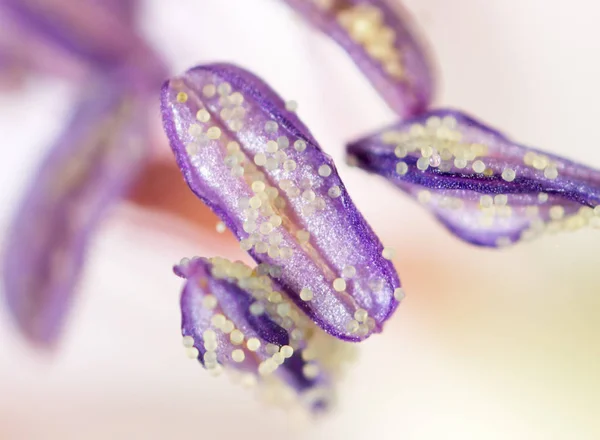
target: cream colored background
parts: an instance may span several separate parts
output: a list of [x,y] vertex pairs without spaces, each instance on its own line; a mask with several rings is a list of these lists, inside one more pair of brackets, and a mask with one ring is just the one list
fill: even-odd
[[[184,356],[180,343],[178,302],[179,281],[168,268],[183,256],[220,254],[236,258],[238,252],[190,229],[192,240],[184,240],[185,225],[175,236],[144,223],[148,218],[121,205],[97,235],[81,291],[60,350],[52,357],[35,355],[17,338],[4,310],[0,310],[0,439],[110,439],[217,438],[221,440],[270,438],[305,439],[600,439],[600,308],[597,252],[600,236],[597,230],[557,236],[501,252],[478,249],[458,242],[416,206],[383,181],[341,165],[343,142],[392,121],[393,117],[337,47],[310,30],[276,0],[150,0],[144,14],[145,30],[178,72],[196,63],[217,60],[234,61],[264,76],[284,97],[300,101],[299,113],[328,152],[340,161],[339,170],[356,202],[386,244],[398,249],[397,266],[409,296],[383,334],[363,344],[361,359],[345,381],[338,412],[312,426],[296,427],[281,413],[258,406],[249,394],[223,379],[212,379]],[[437,104],[464,109],[524,142],[600,167],[599,99],[600,95],[600,3],[590,0],[405,0],[427,37],[439,65],[440,87]],[[68,110],[70,91],[64,84],[40,80],[18,94],[0,96],[0,121],[3,143],[0,165],[0,227],[4,229],[25,183]]]

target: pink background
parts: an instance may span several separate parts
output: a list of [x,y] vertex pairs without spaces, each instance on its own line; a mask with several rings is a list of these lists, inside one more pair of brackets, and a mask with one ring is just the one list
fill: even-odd
[[[281,412],[258,405],[250,394],[223,378],[213,379],[185,357],[180,342],[178,300],[180,282],[168,269],[183,256],[206,255],[240,256],[231,240],[203,235],[182,224],[176,236],[155,228],[169,219],[148,219],[125,204],[117,208],[96,237],[81,290],[59,351],[50,357],[33,353],[16,335],[3,308],[0,312],[0,439],[176,438],[261,439],[267,438],[306,439],[600,439],[600,282],[597,259],[600,234],[592,230],[558,235],[503,251],[482,250],[457,241],[417,206],[380,179],[342,165],[343,142],[380,127],[395,119],[336,45],[305,27],[297,17],[275,0],[151,0],[144,10],[144,30],[178,72],[196,63],[217,60],[234,61],[260,74],[285,97],[299,101],[299,113],[324,147],[339,163],[340,172],[357,204],[386,245],[397,248],[396,264],[409,296],[382,334],[361,345],[361,357],[343,384],[338,411],[313,425],[295,425]],[[405,0],[428,40],[439,67],[438,105],[462,108],[521,141],[600,167],[600,25],[600,3],[590,0],[553,1],[549,0]],[[0,228],[4,230],[23,188],[52,137],[57,133],[69,108],[72,89],[59,81],[37,80],[18,93],[0,96],[0,122],[3,143],[0,170]]]

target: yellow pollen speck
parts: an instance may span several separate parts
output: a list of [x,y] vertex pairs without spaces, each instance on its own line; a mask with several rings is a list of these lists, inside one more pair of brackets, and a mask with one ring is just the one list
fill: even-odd
[[368,313],[366,310],[362,309],[358,309],[355,313],[354,316],[355,320],[361,323],[366,321],[366,320],[368,317]]
[[301,243],[305,243],[305,242],[309,241],[310,237],[310,233],[308,231],[304,230],[299,230],[298,232],[297,230],[296,236]]
[[305,141],[301,139],[299,139],[294,142],[294,149],[295,147],[296,151],[301,152],[305,151],[307,145]]
[[474,171],[477,173],[483,173],[485,170],[485,165],[481,160],[477,160],[473,162],[472,167],[473,171]]
[[394,291],[394,297],[397,301],[401,302],[405,297],[405,293],[403,289],[401,288],[396,288]]
[[323,177],[327,177],[330,176],[332,171],[330,166],[326,164],[322,164],[318,169],[318,174]]
[[329,197],[334,198],[336,198],[340,196],[341,194],[341,190],[339,186],[335,185],[330,188],[329,187],[328,193]]
[[466,159],[456,158],[454,160],[454,166],[459,169],[463,169],[466,168],[467,164],[467,160]]
[[346,325],[346,329],[349,333],[353,333],[357,332],[360,326],[360,325],[356,320],[352,319],[353,320],[348,321]]
[[216,225],[216,230],[218,233],[222,233],[225,232],[226,228],[226,226],[224,222],[218,222]]
[[417,168],[422,171],[426,171],[430,164],[429,158],[427,157],[420,157],[417,161]]
[[202,300],[202,306],[206,309],[210,310],[214,309],[217,305],[217,300],[215,296],[211,295],[206,295]]
[[408,171],[408,166],[405,162],[401,161],[399,161],[396,165],[396,173],[400,175],[405,175]]
[[196,359],[199,357],[199,353],[198,349],[194,347],[189,347],[191,348],[186,348],[186,354],[188,358],[192,359]]
[[263,153],[259,153],[254,156],[254,163],[259,166],[263,166],[266,164],[267,160],[266,155]]
[[286,171],[292,171],[296,169],[297,165],[295,161],[290,159],[291,160],[286,160],[283,165],[283,169]]
[[184,92],[179,92],[176,97],[176,98],[179,103],[183,103],[187,102],[188,98],[188,95]]
[[232,89],[230,84],[228,82],[224,82],[220,84],[219,85],[217,89],[218,93],[222,96],[226,96],[230,94]]
[[216,339],[216,335],[215,331],[211,329],[208,329],[204,331],[202,336],[205,341],[208,340],[214,340]]
[[541,203],[546,203],[544,202],[548,201],[549,197],[547,193],[539,193],[538,196],[538,201]]
[[515,179],[516,175],[516,173],[513,169],[507,168],[503,170],[502,175],[503,180],[508,181],[506,182],[511,182]]
[[303,373],[305,377],[309,379],[313,379],[317,377],[319,374],[319,369],[317,365],[312,363],[308,363],[310,364],[306,364],[303,368]]
[[271,355],[271,356],[278,352],[279,352],[279,348],[277,345],[269,343],[268,345],[267,343],[266,350],[267,354]]
[[547,179],[552,180],[556,179],[558,176],[558,171],[556,167],[548,166],[544,171],[544,175]]
[[294,350],[291,346],[287,345],[285,345],[281,347],[280,352],[285,358],[289,358],[293,355],[294,351]]
[[394,258],[395,254],[395,250],[391,248],[384,248],[382,252],[382,255],[384,259],[391,260]]
[[243,362],[245,358],[245,354],[243,350],[239,349],[235,349],[234,351],[233,349],[231,356],[233,360],[234,361],[239,363]]
[[346,288],[346,281],[342,278],[336,278],[333,282],[333,287],[335,291],[341,292],[345,290]]
[[253,352],[258,350],[259,349],[261,345],[260,340],[254,337],[248,339],[246,345],[248,349],[248,350],[253,351]]
[[204,348],[208,351],[214,351],[217,349],[218,345],[216,339],[210,339],[204,341]]
[[208,84],[203,87],[202,92],[205,97],[210,98],[214,97],[214,96],[216,93],[216,87],[212,84]]
[[239,345],[243,343],[244,337],[243,333],[240,330],[236,329],[230,333],[230,341],[235,345]]
[[264,126],[265,131],[268,133],[272,133],[276,132],[278,128],[278,124],[274,121],[267,121]]
[[290,100],[285,103],[285,107],[287,111],[294,112],[297,110],[298,106],[297,102],[293,100]]
[[264,191],[266,186],[264,182],[260,181],[254,181],[251,186],[252,189],[254,193],[260,193]]
[[221,135],[221,130],[219,127],[213,126],[214,127],[210,127],[207,131],[207,135],[209,139],[219,139]]
[[314,201],[316,197],[315,192],[309,189],[307,190],[305,190],[302,194],[303,199],[304,199],[310,202]]
[[211,323],[215,328],[219,328],[223,326],[224,323],[225,325],[226,320],[225,316],[221,314],[215,314],[211,319]]
[[210,120],[210,113],[205,109],[200,109],[196,114],[196,119],[201,122],[206,122]]
[[494,202],[493,198],[489,195],[484,195],[480,197],[480,206],[484,208],[488,208],[492,206]]
[[342,271],[342,276],[345,278],[349,279],[353,278],[356,274],[356,270],[354,266],[348,265],[350,266],[345,266]]
[[265,310],[264,306],[262,303],[258,302],[253,302],[255,303],[252,303],[249,309],[251,314],[255,316],[258,316],[263,314]]
[[499,194],[494,197],[494,203],[499,206],[503,206],[507,204],[508,200],[507,195],[503,194]]
[[273,153],[277,152],[279,147],[276,141],[270,140],[269,140],[266,145],[266,149],[267,153]]
[[257,209],[262,205],[262,201],[259,196],[254,196],[250,198],[249,205],[252,209]]
[[282,223],[282,218],[278,215],[272,215],[269,219],[270,224],[274,225],[273,226],[273,227],[277,227],[281,225]]
[[222,331],[227,334],[231,333],[235,328],[235,327],[232,321],[228,320],[223,324],[223,325],[221,328]]
[[193,347],[194,345],[194,339],[190,336],[184,336],[182,342],[184,347],[189,348]]
[[313,299],[313,291],[308,288],[303,288],[300,293],[300,298],[304,301],[309,301]]

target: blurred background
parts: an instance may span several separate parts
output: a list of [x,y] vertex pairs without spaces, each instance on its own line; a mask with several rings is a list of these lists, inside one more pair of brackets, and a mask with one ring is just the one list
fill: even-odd
[[[299,102],[299,114],[334,159],[354,201],[386,245],[398,249],[395,261],[408,296],[383,333],[360,345],[360,358],[344,380],[336,412],[314,424],[297,425],[282,412],[258,404],[251,394],[222,377],[214,379],[184,355],[181,345],[178,299],[181,283],[171,272],[171,265],[187,255],[242,257],[231,236],[214,233],[215,218],[205,217],[208,228],[121,204],[111,214],[95,237],[74,308],[59,348],[52,354],[34,352],[19,338],[5,310],[0,308],[0,439],[175,438],[179,435],[219,438],[356,439],[600,439],[600,281],[596,258],[600,233],[592,230],[553,236],[501,251],[479,249],[454,239],[424,211],[384,181],[343,165],[343,143],[394,121],[394,117],[339,47],[308,27],[278,0],[143,0],[140,19],[144,34],[176,73],[196,64],[218,60],[235,62],[259,74],[285,97]],[[600,96],[600,4],[590,0],[555,1],[543,0],[404,0],[429,43],[439,71],[437,105],[463,109],[523,142],[600,168],[600,135],[597,103]],[[64,80],[32,76],[18,89],[0,94],[1,155],[0,160],[0,240],[33,173],[68,115],[75,88]],[[157,124],[156,140],[168,155],[167,143]]]

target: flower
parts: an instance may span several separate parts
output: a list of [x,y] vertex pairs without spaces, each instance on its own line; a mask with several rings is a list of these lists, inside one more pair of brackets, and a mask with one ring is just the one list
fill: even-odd
[[[84,253],[91,235],[109,207],[126,194],[152,154],[152,146],[148,141],[148,101],[164,74],[162,63],[131,26],[133,3],[128,1],[103,4],[89,1],[83,5],[60,0],[50,2],[5,0],[0,5],[0,16],[26,39],[12,38],[4,53],[24,55],[22,64],[38,71],[47,72],[44,56],[47,47],[60,54],[69,68],[59,71],[69,76],[75,70],[86,72],[87,78],[79,80],[80,98],[74,109],[74,115],[36,173],[13,222],[5,250],[3,282],[8,306],[20,329],[32,342],[47,346],[55,344],[81,271]],[[12,69],[15,64],[7,64],[7,69]]]
[[176,273],[187,279],[181,298],[183,343],[190,358],[199,360],[212,375],[218,375],[225,369],[239,375],[238,379],[245,387],[252,387],[260,380],[262,389],[268,388],[272,399],[281,405],[291,407],[300,403],[299,409],[318,412],[328,408],[334,399],[334,384],[344,364],[353,358],[354,346],[327,335],[314,324],[296,305],[280,292],[284,291],[269,274],[268,265],[262,264],[258,272],[240,262],[234,263],[221,258],[206,259],[197,258],[190,260],[185,259],[176,268]]
[[452,232],[463,240],[478,245],[494,247],[505,246],[532,239],[543,234],[566,230],[577,230],[587,225],[600,226],[600,172],[594,169],[551,154],[515,143],[499,132],[456,110],[432,110],[420,116],[388,127],[377,133],[352,143],[347,147],[352,162],[366,170],[383,176],[427,208]]
[[426,55],[405,11],[401,11],[398,3],[393,4],[384,0],[284,0],[311,23],[335,40],[352,58],[390,107],[402,117],[408,117],[418,114],[427,108],[433,96],[433,73]]
[[[386,251],[350,199],[330,157],[323,152],[312,135],[295,114],[269,86],[251,73],[232,65],[216,64],[192,68],[182,76],[171,79],[164,85],[161,100],[164,126],[179,165],[191,190],[218,214],[240,241],[240,246],[258,262],[278,265],[278,281],[298,307],[327,332],[342,339],[358,341],[379,330],[398,305],[393,292],[400,287],[398,277]],[[360,325],[353,317],[359,310],[368,314]]]

